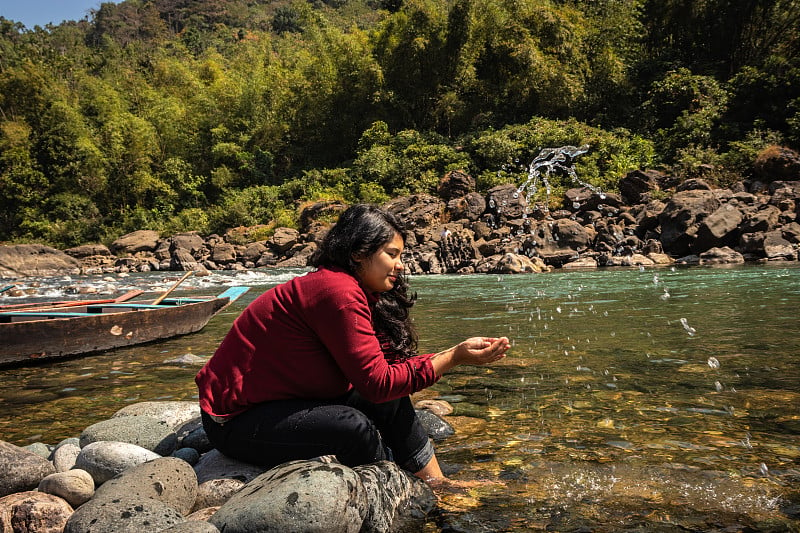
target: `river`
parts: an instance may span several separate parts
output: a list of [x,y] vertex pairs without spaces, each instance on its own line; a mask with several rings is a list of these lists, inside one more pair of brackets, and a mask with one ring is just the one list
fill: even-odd
[[[585,271],[511,276],[484,275],[414,276],[410,282],[420,297],[414,310],[422,351],[437,351],[472,335],[508,336],[513,342],[508,358],[491,368],[458,367],[421,396],[447,399],[456,410],[449,419],[458,433],[436,445],[444,470],[456,478],[495,481],[464,494],[446,496],[425,531],[800,531],[800,320],[800,267],[787,263],[728,267],[654,268]],[[168,362],[188,353],[207,358],[243,307],[264,290],[302,271],[268,271],[222,272],[185,282],[179,294],[213,294],[228,285],[249,284],[253,289],[195,335],[42,366],[0,370],[0,436],[20,446],[39,441],[54,444],[131,403],[149,400],[195,400],[194,378],[198,365]],[[102,292],[141,287],[155,296],[172,282],[162,272],[117,277],[42,280],[39,297],[58,298],[66,287],[93,286]],[[17,299],[3,298],[0,303],[15,303]]]

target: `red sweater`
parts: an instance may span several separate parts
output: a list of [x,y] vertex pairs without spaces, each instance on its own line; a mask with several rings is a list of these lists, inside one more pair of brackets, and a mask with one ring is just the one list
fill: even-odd
[[251,303],[235,321],[217,351],[196,376],[201,408],[209,414],[222,417],[236,415],[261,402],[283,399],[328,399],[342,395],[354,388],[368,400],[378,403],[403,397],[432,385],[437,379],[430,360],[431,354],[415,356],[402,362],[387,363],[372,325],[370,305],[376,297],[368,294],[353,275],[339,269],[321,268],[268,290]]

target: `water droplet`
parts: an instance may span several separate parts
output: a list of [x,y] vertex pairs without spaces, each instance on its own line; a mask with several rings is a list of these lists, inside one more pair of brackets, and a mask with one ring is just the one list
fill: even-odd
[[515,199],[519,198],[519,192],[514,192],[512,195],[513,198]]
[[581,204],[578,202],[573,202],[573,204],[572,204],[574,209],[579,209]]
[[715,388],[717,392],[722,392],[723,388],[723,385],[718,381],[716,381],[715,384]]
[[712,356],[708,358],[707,363],[710,368],[715,369],[719,369],[720,367],[720,363],[718,359]]

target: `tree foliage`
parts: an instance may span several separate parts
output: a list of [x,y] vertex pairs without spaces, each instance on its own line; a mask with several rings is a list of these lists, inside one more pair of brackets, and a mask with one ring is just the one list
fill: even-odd
[[542,147],[588,143],[592,150],[579,160],[579,172],[586,179],[611,191],[626,171],[659,163],[686,170],[712,165],[720,169],[720,179],[746,173],[758,148],[777,141],[797,147],[800,140],[800,2],[793,0],[413,0],[394,1],[372,0],[126,0],[102,3],[86,19],[30,29],[0,16],[0,240],[38,240],[61,245],[108,239],[132,229],[223,231],[229,226],[280,221],[290,225],[301,202],[319,199],[381,202],[394,195],[433,191],[443,173],[458,168],[472,172],[484,189],[502,181],[519,180],[518,169]]

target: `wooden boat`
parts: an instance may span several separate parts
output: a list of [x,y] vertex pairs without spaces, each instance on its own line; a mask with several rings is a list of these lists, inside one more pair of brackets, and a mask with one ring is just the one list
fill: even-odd
[[91,302],[81,305],[72,301],[69,306],[0,311],[0,366],[24,363],[92,353],[164,339],[195,332],[203,328],[212,317],[248,291],[249,287],[232,287],[215,297],[179,298],[159,298],[155,302],[115,301],[101,303]]

